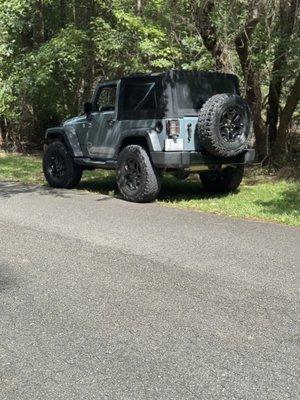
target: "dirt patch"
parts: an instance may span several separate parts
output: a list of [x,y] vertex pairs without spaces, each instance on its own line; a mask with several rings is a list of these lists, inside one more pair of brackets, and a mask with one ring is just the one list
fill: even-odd
[[300,182],[300,167],[293,167],[285,166],[278,171],[277,176],[278,179],[293,180]]

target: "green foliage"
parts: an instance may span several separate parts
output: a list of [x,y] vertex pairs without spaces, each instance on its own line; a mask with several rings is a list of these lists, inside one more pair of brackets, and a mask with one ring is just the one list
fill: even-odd
[[[123,75],[138,72],[152,72],[175,68],[206,70],[214,69],[215,61],[211,53],[205,48],[197,27],[197,9],[204,4],[204,0],[143,0],[141,10],[137,10],[137,0],[0,0],[0,125],[2,129],[2,136],[8,135],[12,143],[41,140],[41,132],[47,127],[59,122],[66,117],[80,111],[83,101],[89,97],[92,88],[97,80],[117,78]],[[278,26],[278,0],[260,0],[261,10],[264,14],[251,37],[250,50],[252,64],[260,71],[262,93],[267,95],[275,49],[281,38]],[[250,4],[247,0],[219,0],[209,15],[219,39],[224,44],[234,71],[243,80],[243,76],[235,48],[235,38],[245,22]],[[284,70],[279,72],[284,78],[283,86],[282,107],[291,88],[295,74],[299,71],[300,39],[298,24],[295,28],[291,40],[287,44],[288,62]]]
[[165,11],[171,6],[167,0],[149,1],[144,7],[142,15],[137,15],[134,1],[97,1],[93,9],[91,0],[65,2],[64,9],[60,0],[2,0],[0,14],[0,118],[5,121],[14,141],[19,138],[22,143],[35,138],[41,138],[40,132],[50,125],[59,122],[64,118],[79,111],[84,98],[88,98],[95,79],[109,79],[136,72],[147,72],[164,70],[172,68],[211,68],[213,64],[211,56],[208,56],[200,40],[191,29],[185,29],[183,23],[178,26],[180,39],[172,28],[172,14]]

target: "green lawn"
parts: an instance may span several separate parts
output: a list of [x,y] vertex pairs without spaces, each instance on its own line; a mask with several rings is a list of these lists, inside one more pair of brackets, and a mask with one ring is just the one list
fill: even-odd
[[[203,191],[199,182],[195,176],[188,181],[178,181],[170,176],[166,176],[158,200],[159,204],[175,207],[198,210],[231,216],[273,221],[289,225],[300,226],[300,182],[281,180],[264,175],[252,175],[245,178],[238,192],[230,195],[208,195]],[[41,160],[39,156],[9,155],[0,152],[0,181],[13,181],[37,184],[44,184],[43,176],[41,170]],[[113,172],[99,171],[86,171],[80,184],[79,189],[117,196],[116,186]]]

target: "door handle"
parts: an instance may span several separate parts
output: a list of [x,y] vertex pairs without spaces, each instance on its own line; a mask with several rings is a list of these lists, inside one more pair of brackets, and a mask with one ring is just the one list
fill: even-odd
[[116,120],[112,118],[108,118],[107,120],[107,124],[110,128],[111,127],[114,125],[115,121]]

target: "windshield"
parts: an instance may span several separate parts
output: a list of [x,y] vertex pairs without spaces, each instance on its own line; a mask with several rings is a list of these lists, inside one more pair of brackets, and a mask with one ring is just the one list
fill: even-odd
[[176,78],[176,89],[178,105],[178,109],[186,114],[186,113],[197,114],[205,102],[213,95],[223,93],[236,93],[236,86],[234,80],[229,77],[205,76],[194,74],[188,74],[190,75],[180,76]]

